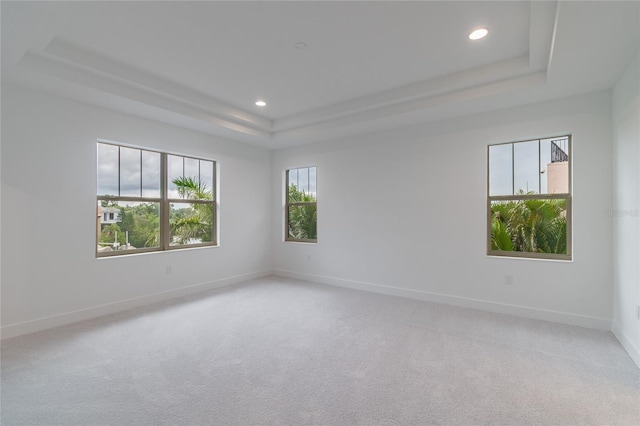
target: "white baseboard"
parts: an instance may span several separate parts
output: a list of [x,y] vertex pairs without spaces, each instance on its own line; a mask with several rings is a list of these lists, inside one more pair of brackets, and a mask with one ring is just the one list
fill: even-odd
[[593,317],[561,312],[482,300],[417,290],[393,287],[370,283],[310,274],[284,270],[273,270],[274,275],[287,278],[291,278],[325,284],[395,296],[421,300],[499,313],[572,325],[601,330],[611,330],[611,320],[603,318]]
[[618,323],[614,321],[612,325],[611,331],[639,368],[640,368],[640,349],[632,343],[632,342],[622,331]]
[[119,312],[129,309],[195,293],[226,286],[258,278],[269,276],[273,274],[273,270],[264,270],[251,273],[243,274],[171,290],[161,292],[149,295],[87,308],[33,320],[8,325],[1,327],[1,338],[5,339],[89,319]]

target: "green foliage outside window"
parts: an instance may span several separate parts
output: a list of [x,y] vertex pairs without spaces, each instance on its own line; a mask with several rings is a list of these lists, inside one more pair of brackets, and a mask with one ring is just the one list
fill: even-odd
[[566,199],[524,199],[512,201],[496,201],[491,203],[491,250],[542,253],[567,254],[567,238]]
[[[158,247],[160,243],[160,232],[159,203],[143,203],[136,205],[119,205],[111,201],[101,200],[102,207],[118,207],[120,222],[104,225],[99,238],[101,245],[116,245],[125,247],[128,239],[129,249]],[[201,203],[193,202],[184,208],[171,208],[169,219],[172,244],[186,244],[190,241],[195,240],[206,242],[212,242],[211,223],[213,219],[213,207],[211,203]],[[190,177],[184,177],[173,180],[181,197],[187,200],[212,200],[213,196],[212,192],[205,184]]]
[[[135,248],[157,247],[159,244],[160,221],[159,223],[159,203],[144,203],[134,206],[120,206],[110,203],[110,206],[118,208],[120,211],[119,217],[121,218],[120,222],[106,225],[102,228],[98,242],[102,245],[113,245],[116,241],[118,246],[126,246],[127,236],[130,247]],[[105,203],[101,203],[106,207]]]
[[[170,228],[172,239],[175,244],[184,244],[191,240],[199,240],[203,242],[210,242],[212,239],[213,204],[209,203],[194,203],[188,208],[177,209],[171,208],[170,215]],[[186,200],[213,200],[213,195],[212,190],[208,188],[204,183],[194,178],[189,177],[175,178],[172,182],[178,189],[180,196]]]
[[288,229],[290,239],[306,240],[317,240],[317,209],[316,198],[312,195],[300,190],[292,183],[288,188],[288,199],[290,204],[295,203],[314,203],[312,204],[295,204],[289,206]]

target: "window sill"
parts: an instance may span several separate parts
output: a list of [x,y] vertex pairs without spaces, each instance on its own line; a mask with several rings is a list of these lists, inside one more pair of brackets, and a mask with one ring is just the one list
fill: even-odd
[[573,257],[570,255],[548,254],[525,253],[521,252],[502,252],[490,251],[485,255],[489,258],[499,259],[501,258],[506,259],[525,260],[544,261],[567,262],[573,262]]
[[135,252],[119,254],[108,255],[100,256],[95,256],[96,260],[110,259],[114,259],[126,257],[138,256],[155,255],[165,253],[185,251],[201,250],[210,249],[214,249],[220,247],[220,243],[216,245],[212,245],[192,247],[171,248],[166,250],[158,250],[139,252]]

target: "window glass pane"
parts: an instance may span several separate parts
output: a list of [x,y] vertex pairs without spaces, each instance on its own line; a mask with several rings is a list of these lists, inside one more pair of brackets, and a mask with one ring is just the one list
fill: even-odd
[[309,169],[309,191],[311,195],[315,198],[316,194],[316,167],[312,167],[310,168]]
[[536,139],[535,141],[521,142],[513,144],[514,154],[514,186],[515,194],[539,193],[539,181],[540,177],[539,158],[539,143]]
[[525,200],[505,201],[491,201],[491,250],[506,251],[542,253],[567,254],[567,232],[566,199],[529,199]]
[[548,174],[548,166],[551,162],[551,145],[550,140],[540,140],[540,162],[539,166],[541,175],[540,183],[541,189],[541,194],[548,194],[548,184],[547,180]]
[[513,171],[512,164],[512,144],[505,144],[501,145],[495,145],[489,146],[489,196],[506,195],[513,195],[512,178]]
[[118,176],[119,172],[118,167],[118,147],[113,145],[98,143],[97,146],[97,195],[118,195]]
[[310,193],[309,192],[309,168],[299,168],[298,171],[298,189],[306,194]]
[[142,151],[142,196],[152,198],[161,198],[160,189],[160,177],[161,165],[160,167],[161,157],[160,153],[147,151]]
[[183,177],[183,156],[167,155],[167,174],[168,198],[180,198],[177,187],[174,182],[174,180],[179,179]]
[[299,188],[298,175],[298,169],[293,169],[288,171],[289,179],[288,178],[289,184],[289,186],[296,186],[296,188]]
[[553,194],[564,193],[569,193],[569,169],[568,164],[569,153],[568,138],[560,138],[541,140],[541,149],[540,168],[542,175],[541,184],[543,193]]
[[169,243],[171,246],[182,245],[188,245],[206,243],[212,241],[213,217],[213,205],[209,203],[171,203],[170,210],[170,239]]
[[97,230],[98,252],[125,251],[135,250],[144,248],[159,247],[160,232],[159,203],[126,202],[122,201],[115,202],[100,200],[98,202],[97,215],[98,219]]
[[289,177],[289,202],[309,201],[309,199],[314,202],[316,193],[316,167],[306,167],[304,168],[291,169],[287,172]]
[[[207,185],[204,181],[200,180],[200,174],[198,171],[200,164],[199,160],[190,159],[185,157],[185,175],[180,177],[173,178],[170,186],[174,189],[170,191],[169,196],[175,198],[202,200],[213,200],[213,187],[211,184]],[[209,170],[207,180],[212,181],[212,170]],[[213,163],[208,162],[211,168]]]
[[120,196],[141,196],[141,153],[139,149],[135,149],[124,147],[120,147]]
[[309,190],[312,186],[309,180],[310,172],[309,168],[302,168],[300,169],[291,170],[292,174],[297,177],[298,184],[290,181],[290,184],[288,190],[288,202],[292,203],[299,202],[316,202],[315,182],[315,178],[313,184],[314,191]]
[[193,179],[197,183],[200,179],[199,160],[191,158],[185,157],[184,160],[184,177]]
[[202,183],[205,190],[209,191],[213,196],[213,161],[200,160],[200,178]]
[[288,207],[288,234],[290,239],[317,239],[317,207],[314,203],[313,205],[291,206]]
[[179,198],[197,200],[213,200],[213,192],[211,188],[206,186],[201,182],[197,181],[190,177],[186,177],[179,179],[175,181],[179,194]]

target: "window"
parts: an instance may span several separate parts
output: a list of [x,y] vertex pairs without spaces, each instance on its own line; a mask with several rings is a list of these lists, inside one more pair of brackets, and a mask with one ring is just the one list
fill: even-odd
[[97,146],[97,223],[96,232],[97,244],[96,255],[99,257],[133,253],[217,245],[215,161],[99,142]]
[[487,251],[489,255],[571,260],[571,136],[562,136],[553,138],[492,145],[488,146],[488,192],[487,215],[488,234]]
[[316,189],[316,167],[314,166],[286,170],[286,204],[285,219],[286,223],[285,236],[285,241],[312,242],[317,242],[317,212]]

